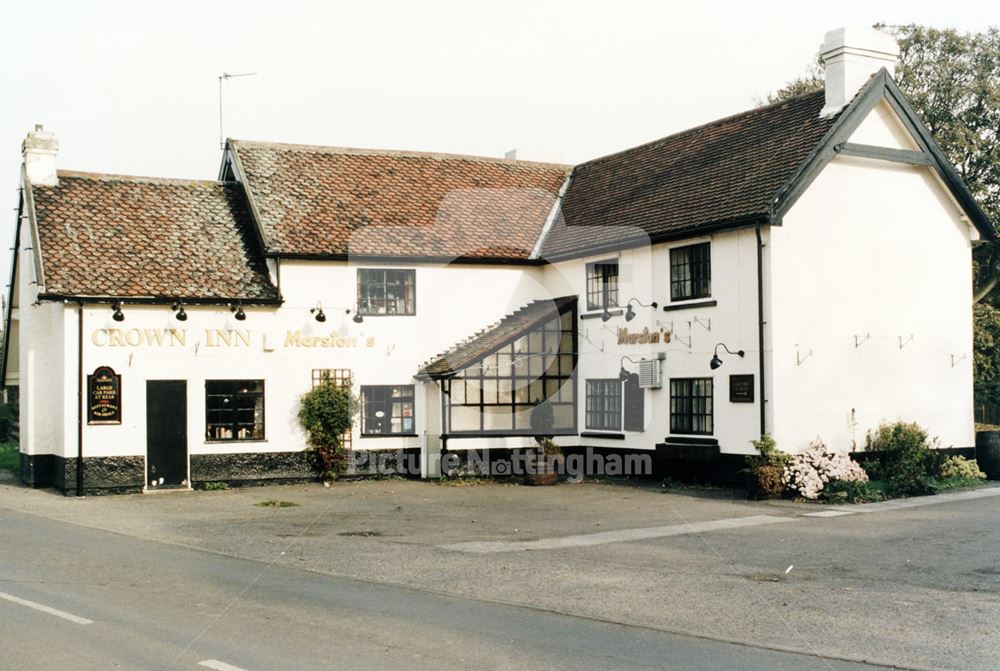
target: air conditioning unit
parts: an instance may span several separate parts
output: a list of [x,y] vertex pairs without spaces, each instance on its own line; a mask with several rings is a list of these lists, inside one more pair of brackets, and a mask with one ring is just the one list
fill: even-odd
[[640,361],[638,365],[639,385],[640,388],[652,388],[657,389],[662,387],[661,365],[662,355],[655,359]]

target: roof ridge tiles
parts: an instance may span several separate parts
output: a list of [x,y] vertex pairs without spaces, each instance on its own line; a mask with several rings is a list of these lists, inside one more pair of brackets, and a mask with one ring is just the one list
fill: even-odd
[[113,173],[103,173],[86,171],[66,170],[58,170],[57,175],[60,179],[64,178],[73,179],[86,179],[96,181],[123,182],[134,182],[167,185],[186,186],[214,186],[233,185],[237,183],[205,179],[193,179],[132,175]]
[[588,160],[576,165],[575,168],[594,165],[640,149],[654,147],[659,144],[669,141],[675,141],[687,135],[706,130],[732,122],[742,118],[751,116],[810,97],[820,95],[825,95],[825,88],[821,88],[808,92],[725,116],[642,143]]
[[465,154],[442,152],[429,152],[414,150],[400,150],[289,143],[231,139],[227,142],[233,147],[262,148],[330,154],[383,156],[390,157],[468,161],[504,165],[560,169],[568,173],[575,164],[556,163]]

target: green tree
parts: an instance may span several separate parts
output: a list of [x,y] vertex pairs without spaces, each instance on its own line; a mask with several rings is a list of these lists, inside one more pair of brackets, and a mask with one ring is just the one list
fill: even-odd
[[[876,28],[891,33],[900,45],[900,59],[895,71],[895,80],[980,204],[994,222],[1000,221],[1000,30],[993,26],[982,32],[961,32],[912,24],[891,26],[877,23]],[[1000,307],[1000,242],[977,247],[975,255],[976,303],[985,300]],[[821,88],[823,84],[822,65],[814,64],[805,74],[768,96],[766,103],[776,102]]]
[[1000,311],[987,303],[979,303],[974,310],[974,364],[975,396],[977,405],[995,408],[1000,407]]
[[351,428],[358,404],[347,386],[325,383],[313,389],[302,396],[298,416],[299,422],[308,435],[309,448],[314,466],[322,479],[327,480],[336,479],[346,468],[346,453],[340,437]]
[[776,91],[769,94],[762,100],[758,100],[759,105],[773,104],[787,99],[819,90],[824,87],[824,72],[821,60],[817,57],[816,61],[812,64],[805,74],[792,80]]

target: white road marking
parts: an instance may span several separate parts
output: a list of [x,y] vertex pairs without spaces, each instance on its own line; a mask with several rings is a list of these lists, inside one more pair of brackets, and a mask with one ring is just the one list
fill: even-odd
[[988,488],[959,492],[938,494],[933,496],[919,497],[892,500],[880,502],[839,507],[834,505],[831,510],[862,513],[869,513],[911,508],[984,498],[1000,496],[1000,487],[988,487]]
[[82,625],[94,624],[92,620],[87,619],[31,601],[26,600],[0,591],[0,598],[21,605]]
[[247,670],[216,660],[206,660],[199,662],[199,666],[207,667],[216,671],[245,671]]
[[[760,515],[657,527],[629,529],[525,541],[473,541],[439,545],[441,549],[478,554],[571,548],[622,542],[626,542],[765,525],[793,521],[798,518]],[[832,518],[859,513],[871,513],[1000,496],[1000,486],[969,491],[941,494],[932,496],[847,506],[830,506],[825,510],[800,514],[800,517]]]
[[651,539],[698,533],[735,529],[794,521],[795,518],[759,515],[666,526],[628,529],[517,542],[493,541],[474,541],[440,545],[439,548],[461,552],[483,554],[518,551],[558,549]]
[[823,518],[836,517],[854,514],[855,511],[851,510],[826,510],[818,512],[805,513],[801,516],[812,517],[818,517]]

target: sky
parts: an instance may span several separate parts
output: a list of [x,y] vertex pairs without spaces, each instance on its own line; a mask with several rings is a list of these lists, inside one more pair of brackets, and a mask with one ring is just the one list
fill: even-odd
[[[981,1],[699,2],[475,1],[242,2],[92,2],[4,2],[0,8],[0,64],[0,186],[11,209],[17,205],[21,140],[39,122],[61,142],[57,164],[63,169],[184,178],[216,178],[219,165],[219,74],[256,72],[224,82],[224,136],[252,140],[499,156],[516,147],[521,155],[575,164],[753,107],[758,100],[808,68],[826,31],[841,26],[911,23],[978,31],[1000,24],[1000,5]],[[16,214],[0,215],[0,237],[12,241]],[[0,270],[6,278],[10,259],[0,255]]]

